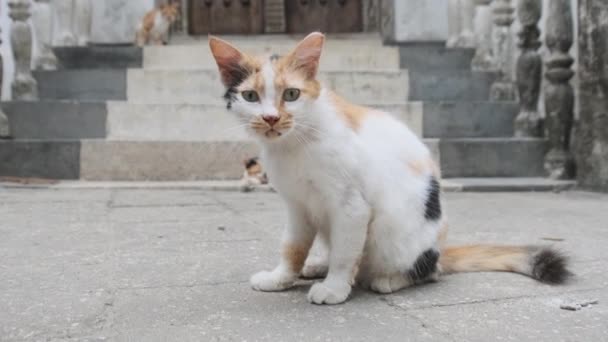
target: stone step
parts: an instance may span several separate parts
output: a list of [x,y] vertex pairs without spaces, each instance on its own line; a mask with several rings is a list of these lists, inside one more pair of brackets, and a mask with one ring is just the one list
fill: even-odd
[[143,54],[141,48],[132,46],[112,46],[95,45],[84,47],[57,47],[53,48],[58,60],[60,69],[115,69],[138,68],[142,67]]
[[[240,192],[244,189],[238,180],[200,181],[98,181],[67,180],[52,182],[44,182],[20,183],[18,179],[0,179],[0,189],[73,189],[117,189],[121,190],[132,189],[179,190],[214,191],[226,191]],[[576,181],[562,180],[554,180],[546,178],[500,178],[449,178],[440,180],[443,192],[495,192],[552,191],[556,192],[570,190],[576,186]],[[272,186],[263,185],[253,188],[253,192],[273,192]]]
[[478,72],[454,70],[440,70],[430,71],[409,70],[410,90],[410,101],[485,101],[489,100],[491,86],[496,77],[496,73],[486,72]]
[[475,53],[475,49],[463,48],[447,48],[443,42],[431,43],[412,43],[399,46],[400,62],[400,67],[411,70],[422,71],[453,70],[471,70],[471,62]]
[[213,142],[205,141],[126,141],[82,140],[80,178],[84,180],[153,181],[198,180],[221,179],[237,179],[241,177],[243,172],[243,160],[255,156],[259,153],[257,144],[252,141],[217,141]]
[[[226,110],[225,106],[201,105],[147,104],[136,104],[124,102],[110,102],[108,105],[107,138],[114,140],[151,140],[164,141],[168,140],[177,141],[200,140],[213,141],[231,139],[243,139],[247,137],[244,127],[236,120],[236,116]],[[422,132],[422,103],[405,103],[403,104],[381,105],[370,104],[370,107],[380,109],[392,113],[404,122],[419,136]]]
[[[399,49],[392,47],[383,47],[375,42],[341,41],[328,41],[324,49],[320,64],[321,70],[368,70],[372,69],[399,70]],[[217,66],[206,44],[195,45],[147,46],[144,50],[144,69],[168,69],[189,70],[193,69],[216,70]],[[253,44],[249,42],[240,42],[236,44],[245,52],[261,56],[276,54],[286,54],[295,45],[278,43],[262,44]]]
[[105,102],[46,101],[28,102],[15,101],[2,103],[2,107],[9,119],[12,137],[16,139],[31,139],[54,140],[96,138],[106,138],[107,107]]
[[[0,176],[64,179],[78,179],[94,181],[182,181],[240,179],[243,172],[243,160],[258,155],[259,151],[257,144],[250,140],[218,141],[113,141],[98,139],[76,141],[30,141],[26,140],[0,141]],[[435,154],[439,151],[437,141],[428,139],[427,143]]]
[[45,178],[56,179],[78,179],[80,174],[80,160],[81,142],[77,140],[64,141],[20,140],[0,140],[0,176]]
[[517,103],[513,102],[477,102],[469,101],[467,102],[424,102],[423,131],[423,136],[430,138],[463,138],[467,137],[472,138],[495,137],[512,137],[514,129],[514,120],[518,112],[519,107]]
[[[129,102],[139,103],[208,104],[221,104],[224,91],[219,79],[219,73],[214,70],[145,70],[129,69],[128,74],[127,98]],[[406,70],[396,71],[330,71],[320,73],[320,77],[329,88],[351,100],[361,103],[400,103],[408,100],[408,74]]]
[[[200,140],[211,141],[246,138],[245,130],[236,120],[234,114],[227,111],[224,105],[138,104],[123,102],[97,102],[47,101],[35,102],[6,102],[1,104],[9,119],[13,139],[31,139],[52,140],[105,138],[113,140],[195,141]],[[422,103],[386,104],[378,105],[370,104],[370,108],[376,108],[391,113],[403,121],[418,135],[422,135]]]
[[[4,176],[70,179],[130,181],[146,181],[150,180],[165,181],[189,180],[237,179],[242,175],[242,159],[258,155],[257,145],[250,140],[220,141],[111,141],[98,139],[77,141],[43,141],[29,140],[0,141],[0,175]],[[425,140],[440,163],[444,177],[543,177],[543,159],[546,148],[546,141],[539,139],[475,139]]]
[[547,143],[544,139],[524,138],[463,138],[461,139],[441,139],[439,145],[442,173],[444,177],[535,177],[544,176],[543,163],[544,156],[547,150]]
[[122,100],[126,99],[126,69],[83,69],[77,70],[39,71],[34,72],[34,76],[37,80],[40,99],[55,100],[101,101],[110,100]]

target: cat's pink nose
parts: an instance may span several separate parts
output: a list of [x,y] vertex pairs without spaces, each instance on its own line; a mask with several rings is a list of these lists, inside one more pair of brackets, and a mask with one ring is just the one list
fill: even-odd
[[279,117],[274,115],[263,115],[262,118],[264,121],[268,123],[271,127],[275,125],[279,120]]

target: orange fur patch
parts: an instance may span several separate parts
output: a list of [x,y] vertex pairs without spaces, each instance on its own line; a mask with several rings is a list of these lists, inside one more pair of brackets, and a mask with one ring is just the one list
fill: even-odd
[[526,247],[508,246],[480,245],[470,245],[472,246],[452,247],[447,247],[441,252],[440,262],[443,272],[449,273],[460,272],[504,271],[509,272],[523,272],[527,264],[528,254]]
[[283,256],[288,263],[291,270],[295,273],[299,273],[303,267],[309,252],[309,250],[306,246],[294,244],[285,244],[283,248]]
[[358,131],[362,124],[365,119],[368,118],[372,111],[371,109],[353,104],[333,93],[332,92],[331,97],[332,101],[338,112],[338,113],[348,126],[355,131]]
[[407,161],[407,166],[414,175],[420,176],[429,173],[431,173],[438,181],[441,177],[440,170],[436,163],[430,158],[414,160]]

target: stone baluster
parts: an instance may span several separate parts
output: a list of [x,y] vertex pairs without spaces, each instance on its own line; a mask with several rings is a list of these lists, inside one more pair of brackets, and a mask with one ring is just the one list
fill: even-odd
[[52,44],[53,20],[52,11],[48,0],[36,0],[33,5],[32,12],[32,24],[36,34],[34,54],[34,69],[53,70],[57,68],[57,60],[51,48]]
[[448,0],[448,26],[449,36],[446,45],[449,47],[456,47],[461,31],[460,8],[460,0]]
[[[0,105],[0,139],[5,139],[10,137],[10,128],[7,116],[3,112]],[[3,84],[3,58],[1,53],[0,56],[0,101],[1,99]],[[2,46],[2,31],[0,26],[0,46]]]
[[569,80],[575,75],[571,68],[574,60],[570,55],[569,51],[573,43],[573,21],[571,4],[570,0],[550,0],[548,6],[545,41],[548,48],[549,54],[545,61],[545,77],[547,81],[544,91],[546,115],[545,119],[546,133],[549,141],[550,149],[545,158],[544,166],[549,176],[554,179],[566,179],[573,177],[574,165],[570,149],[570,136],[573,124],[574,92]]
[[538,137],[542,136],[541,118],[538,111],[538,105],[542,74],[542,60],[538,50],[541,45],[539,39],[540,35],[540,31],[537,25],[541,17],[542,9],[542,0],[519,0],[517,9],[517,13],[521,26],[518,45],[521,49],[521,53],[517,61],[516,70],[516,80],[519,96],[520,106],[520,110],[515,122],[515,135],[519,137]]
[[15,64],[15,74],[12,86],[12,97],[16,100],[33,100],[37,99],[37,85],[31,73],[32,47],[32,32],[28,20],[30,17],[30,0],[10,0],[8,3],[10,10],[9,15],[12,20],[11,35],[11,41]]
[[60,46],[74,46],[76,43],[76,38],[73,33],[73,0],[53,0],[53,9],[55,17],[56,30],[53,45]]
[[478,71],[487,71],[494,70],[495,68],[492,52],[492,24],[493,26],[492,10],[490,7],[491,0],[475,0],[476,7],[474,23],[475,35],[477,40],[475,56],[474,57],[471,64],[473,70]]
[[511,50],[512,42],[511,25],[514,20],[513,14],[514,10],[511,4],[511,0],[494,0],[492,4],[493,18],[494,25],[493,30],[493,54],[496,66],[499,72],[499,77],[496,82],[492,85],[491,92],[491,100],[498,101],[512,101],[516,99],[516,94],[514,84],[512,78],[512,55]]
[[476,39],[473,27],[473,20],[475,9],[473,0],[453,0],[448,3],[449,19],[449,23],[451,36],[448,40],[447,45],[449,47],[474,47],[476,43]]
[[79,46],[86,46],[88,43],[90,38],[92,18],[92,5],[91,0],[74,0],[73,11],[73,24],[72,31],[75,37],[76,43]]

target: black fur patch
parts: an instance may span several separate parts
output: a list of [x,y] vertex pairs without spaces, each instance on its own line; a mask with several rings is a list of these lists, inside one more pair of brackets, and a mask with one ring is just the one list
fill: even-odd
[[439,220],[441,217],[442,210],[441,212],[440,193],[440,185],[436,178],[432,177],[429,184],[428,195],[427,199],[425,203],[425,219],[430,220]]
[[225,70],[222,76],[223,79],[226,84],[227,89],[223,97],[226,100],[228,109],[231,109],[233,103],[236,99],[236,94],[237,92],[236,87],[239,85],[247,78],[251,75],[252,71],[244,67],[239,65],[234,65],[230,70]]
[[560,284],[565,282],[572,274],[567,269],[568,258],[563,254],[558,251],[546,247],[534,254],[531,261],[532,265],[532,277],[542,282],[552,284]]
[[257,165],[258,163],[258,158],[252,158],[248,160],[247,160],[245,164],[246,169],[248,169],[252,167]]
[[228,88],[225,93],[223,97],[226,101],[227,105],[227,109],[231,109],[232,105],[232,104],[236,99],[236,94],[237,92],[235,88]]
[[407,272],[412,281],[417,282],[421,282],[429,279],[437,270],[437,264],[439,259],[440,253],[433,249],[429,249],[420,255],[417,259],[412,267],[412,269]]

